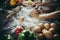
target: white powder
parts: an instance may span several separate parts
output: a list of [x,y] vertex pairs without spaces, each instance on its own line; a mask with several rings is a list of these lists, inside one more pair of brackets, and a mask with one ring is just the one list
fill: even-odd
[[[10,22],[7,24],[9,28],[10,27],[11,28],[11,32],[14,33],[12,32],[14,29],[12,29],[12,28],[16,28],[16,26],[26,26],[24,27],[25,29],[29,29],[30,26],[32,25],[32,26],[37,26],[39,23],[41,23],[41,22],[48,22],[43,20],[39,20],[39,19],[32,18],[29,16],[31,10],[35,8],[27,9],[27,7],[24,7],[16,15],[17,15],[12,17],[13,20],[12,22]],[[20,17],[24,17],[24,22],[19,22],[19,19]],[[44,16],[45,14],[43,15]],[[8,24],[9,24],[9,25]]]

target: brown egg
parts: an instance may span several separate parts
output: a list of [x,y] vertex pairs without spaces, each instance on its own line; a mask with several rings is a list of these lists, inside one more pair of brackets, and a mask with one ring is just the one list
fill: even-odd
[[36,33],[37,38],[43,38],[43,34],[41,33],[37,34]]
[[41,31],[42,30],[38,27],[34,27],[36,28],[33,28],[33,31],[36,33],[40,33]]
[[45,31],[49,31],[45,29],[43,29],[42,32],[43,33]]
[[52,31],[50,32],[55,33],[56,29],[54,28],[50,28],[49,31]]
[[56,28],[56,24],[55,23],[51,23],[50,26],[52,28]]
[[24,17],[20,17],[19,21],[20,19],[20,22],[22,22],[24,21]]
[[46,30],[47,28],[47,31],[50,27],[49,23],[45,23],[44,26]]
[[60,34],[54,34],[53,38],[54,36],[54,40],[58,40],[60,38],[59,35]]
[[41,33],[37,34],[36,33],[37,40],[42,40],[44,37],[45,36]]
[[54,34],[54,38],[59,36],[59,34]]
[[39,15],[37,11],[36,10],[32,10],[30,13],[30,16],[34,18],[39,18]]
[[44,29],[44,24],[43,23],[39,23],[39,25],[38,26],[42,29]]
[[43,33],[46,38],[51,39],[53,36],[52,32],[48,31],[44,31]]

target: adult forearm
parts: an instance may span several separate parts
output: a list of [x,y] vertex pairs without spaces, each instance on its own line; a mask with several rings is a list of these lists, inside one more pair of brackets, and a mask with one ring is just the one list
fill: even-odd
[[45,14],[39,15],[40,20],[41,19],[54,19],[58,18],[58,17],[60,14],[60,10],[58,11],[57,11],[47,14],[43,15]]

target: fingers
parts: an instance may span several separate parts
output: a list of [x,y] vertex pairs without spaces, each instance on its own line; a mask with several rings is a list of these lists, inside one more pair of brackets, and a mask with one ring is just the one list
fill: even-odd
[[35,10],[34,10],[30,12],[30,16],[34,18],[39,18],[39,15],[37,11]]

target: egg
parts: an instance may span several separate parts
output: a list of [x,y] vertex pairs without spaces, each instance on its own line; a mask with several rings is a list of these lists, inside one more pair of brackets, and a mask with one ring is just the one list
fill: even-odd
[[52,28],[56,28],[56,24],[55,23],[51,23],[50,26]]
[[56,29],[54,28],[50,28],[49,31],[52,31],[50,32],[55,33]]
[[45,23],[44,26],[46,30],[47,28],[47,31],[50,27],[49,23]]
[[44,29],[44,24],[43,23],[39,23],[39,25],[38,26],[42,29]]
[[58,37],[60,35],[58,34],[54,34],[54,38]]
[[19,21],[20,19],[20,22],[22,22],[24,21],[24,17],[20,17]]
[[44,31],[43,33],[46,38],[51,39],[53,36],[52,32],[48,31]]
[[39,39],[43,38],[43,34],[41,33],[37,34],[36,35],[38,39]]
[[34,27],[33,30],[35,33],[40,33],[41,31],[42,30],[38,27]]
[[45,31],[49,31],[45,29],[43,29],[42,32],[43,33]]
[[60,38],[59,35],[60,34],[54,34],[53,38],[54,36],[54,40],[58,40]]

